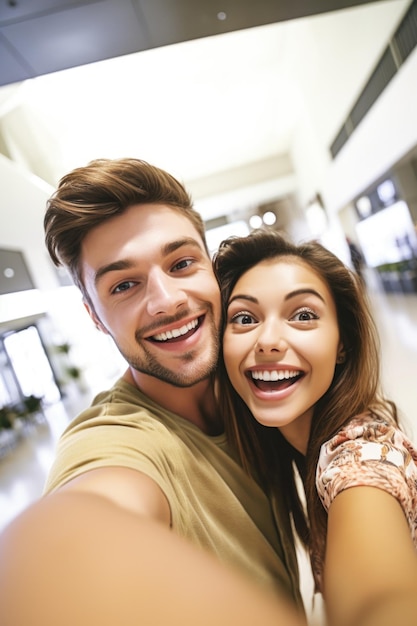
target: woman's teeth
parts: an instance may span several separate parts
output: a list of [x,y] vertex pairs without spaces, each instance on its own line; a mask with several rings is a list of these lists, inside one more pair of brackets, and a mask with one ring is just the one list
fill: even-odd
[[251,371],[250,373],[253,379],[257,380],[268,381],[275,381],[288,379],[296,377],[300,375],[301,371],[279,370],[266,370],[262,371],[256,370],[258,371]]

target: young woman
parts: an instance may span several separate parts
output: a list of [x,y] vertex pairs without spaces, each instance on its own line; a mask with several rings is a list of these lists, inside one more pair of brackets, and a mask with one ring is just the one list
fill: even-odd
[[[225,414],[232,415],[228,427],[244,466],[256,466],[259,479],[274,491],[286,494],[289,517],[304,545],[308,548],[317,590],[323,593],[329,623],[337,625],[411,626],[417,622],[417,451],[399,426],[395,404],[383,397],[380,386],[378,337],[360,280],[334,255],[316,241],[296,245],[278,232],[260,230],[247,237],[226,239],[215,257],[214,267],[221,288],[223,312],[223,358],[220,365]],[[299,476],[306,492],[300,494]]]

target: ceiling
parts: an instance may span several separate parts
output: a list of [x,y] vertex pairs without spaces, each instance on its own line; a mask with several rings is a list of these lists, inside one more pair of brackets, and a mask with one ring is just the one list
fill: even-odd
[[147,0],[3,0],[0,5],[0,85],[10,84],[45,74],[85,64],[171,44],[282,21],[363,4],[364,0],[288,0],[284,3],[271,0]]
[[344,117],[366,81],[411,0],[354,1],[330,0],[221,0],[11,0],[0,5],[0,151],[52,185],[69,170],[98,157],[138,156],[165,168],[196,189],[213,185],[213,194],[230,189],[223,172],[235,173],[241,187],[249,173],[252,181],[263,178],[255,172],[271,168],[286,170],[294,128],[307,107],[315,131],[326,145],[330,145]]

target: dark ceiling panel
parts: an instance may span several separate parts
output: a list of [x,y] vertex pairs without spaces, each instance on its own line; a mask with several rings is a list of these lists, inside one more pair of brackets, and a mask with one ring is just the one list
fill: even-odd
[[37,15],[55,10],[61,10],[76,5],[96,2],[99,0],[88,0],[84,2],[77,0],[2,0],[0,3],[0,24],[15,21],[24,18],[33,17]]
[[134,0],[140,7],[149,29],[150,38],[153,46],[159,46],[243,29],[312,15],[346,8],[368,2],[350,0],[288,0],[284,1],[268,0]]
[[379,0],[290,0],[284,1],[270,0],[81,0],[12,0],[0,2],[0,85],[5,85],[44,74],[152,48],[218,34],[345,8]]
[[39,17],[31,18],[6,25],[1,30],[4,37],[12,49],[16,50],[33,70],[35,76],[118,56],[145,49],[148,43],[145,33],[139,22],[130,0],[107,0],[103,2],[74,7],[61,11],[55,11]]
[[0,32],[0,57],[1,61],[0,70],[0,84],[4,85],[6,84],[23,81],[34,76],[33,71],[27,64],[25,60],[21,58],[17,51],[11,48],[9,43],[4,39]]

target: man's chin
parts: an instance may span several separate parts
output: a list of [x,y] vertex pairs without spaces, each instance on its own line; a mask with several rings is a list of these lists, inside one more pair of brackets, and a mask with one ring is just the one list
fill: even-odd
[[211,366],[198,371],[193,368],[193,371],[186,371],[188,368],[182,368],[182,370],[173,371],[160,366],[151,368],[138,365],[131,361],[129,364],[131,368],[143,375],[153,378],[177,388],[190,388],[204,381],[208,381],[211,377],[215,370],[215,366]]
[[131,368],[143,375],[153,378],[178,388],[189,388],[194,386],[205,380],[209,379],[215,371],[217,364],[217,354],[215,349],[206,350],[205,354],[196,355],[196,351],[185,352],[180,357],[172,358],[168,365],[164,365],[152,354],[150,350],[145,350],[141,359],[139,359],[133,354],[121,353]]

